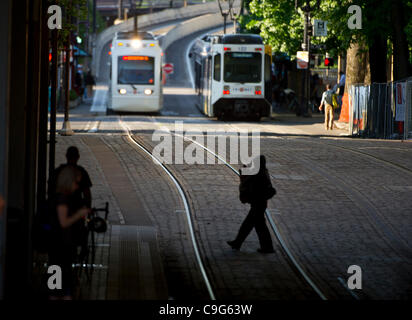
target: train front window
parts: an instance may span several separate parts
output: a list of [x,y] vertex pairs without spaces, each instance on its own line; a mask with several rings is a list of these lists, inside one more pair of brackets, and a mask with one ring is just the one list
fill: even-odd
[[227,82],[250,83],[256,83],[261,82],[261,72],[262,58],[261,53],[251,52],[226,52],[224,55],[224,81]]
[[149,85],[154,85],[154,58],[146,56],[118,56],[118,84],[124,84]]

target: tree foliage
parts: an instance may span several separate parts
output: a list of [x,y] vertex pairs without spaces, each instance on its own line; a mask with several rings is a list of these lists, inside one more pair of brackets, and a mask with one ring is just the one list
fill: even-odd
[[[398,21],[393,21],[390,16],[392,1],[399,1],[405,9],[404,13],[407,23],[405,30],[409,44],[412,44],[412,3],[407,0],[360,0],[356,1],[350,0],[322,0],[319,8],[311,12],[311,17],[328,21],[328,37],[312,38],[312,43],[317,44],[322,43],[326,45],[326,50],[334,55],[346,51],[353,42],[357,42],[367,49],[373,45],[377,37],[382,37],[390,41],[394,31],[393,26]],[[275,51],[281,51],[293,56],[300,50],[303,39],[304,14],[300,9],[296,10],[292,0],[251,0],[248,6],[250,17],[241,21],[245,28],[250,30],[257,29],[266,42],[272,46]],[[356,30],[349,29],[347,24],[350,16],[348,9],[351,4],[359,5],[362,9],[362,29]],[[316,1],[310,1],[313,6]]]

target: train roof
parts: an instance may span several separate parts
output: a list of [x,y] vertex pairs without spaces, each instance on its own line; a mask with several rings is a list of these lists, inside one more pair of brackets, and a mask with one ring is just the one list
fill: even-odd
[[253,34],[227,34],[220,37],[219,42],[223,44],[263,44],[263,40],[262,39],[259,35]]
[[128,40],[137,39],[135,38],[142,40],[155,40],[155,38],[153,34],[149,32],[138,32],[136,38],[136,33],[133,31],[129,31],[131,32],[117,32],[115,38],[116,39],[121,39]]

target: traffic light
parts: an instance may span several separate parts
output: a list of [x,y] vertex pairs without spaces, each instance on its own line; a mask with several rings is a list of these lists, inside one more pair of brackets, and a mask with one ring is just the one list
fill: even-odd
[[334,64],[333,58],[325,58],[324,61],[324,65],[330,67],[328,66],[333,66]]

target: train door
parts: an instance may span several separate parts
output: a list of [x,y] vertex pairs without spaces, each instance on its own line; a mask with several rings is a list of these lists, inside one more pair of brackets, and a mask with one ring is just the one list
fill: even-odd
[[213,69],[212,56],[208,56],[208,75],[207,79],[208,83],[207,100],[207,114],[209,117],[213,116],[212,95],[212,79]]
[[210,115],[210,111],[211,81],[210,79],[211,75],[211,62],[212,58],[213,57],[209,56],[205,58],[204,63],[204,68],[203,89],[203,102],[202,109],[205,115]]
[[206,83],[206,65],[207,59],[203,57],[201,57],[201,73],[199,83],[200,83],[199,90],[199,106],[201,111],[205,114],[206,114],[204,104],[205,106],[205,93],[206,87],[205,89]]
[[222,57],[220,53],[218,53],[213,56],[213,74],[211,78],[210,102],[210,109],[209,116],[214,116],[213,103],[214,102],[212,96],[213,94],[216,98],[216,94],[221,90],[222,69],[221,64],[222,66]]

